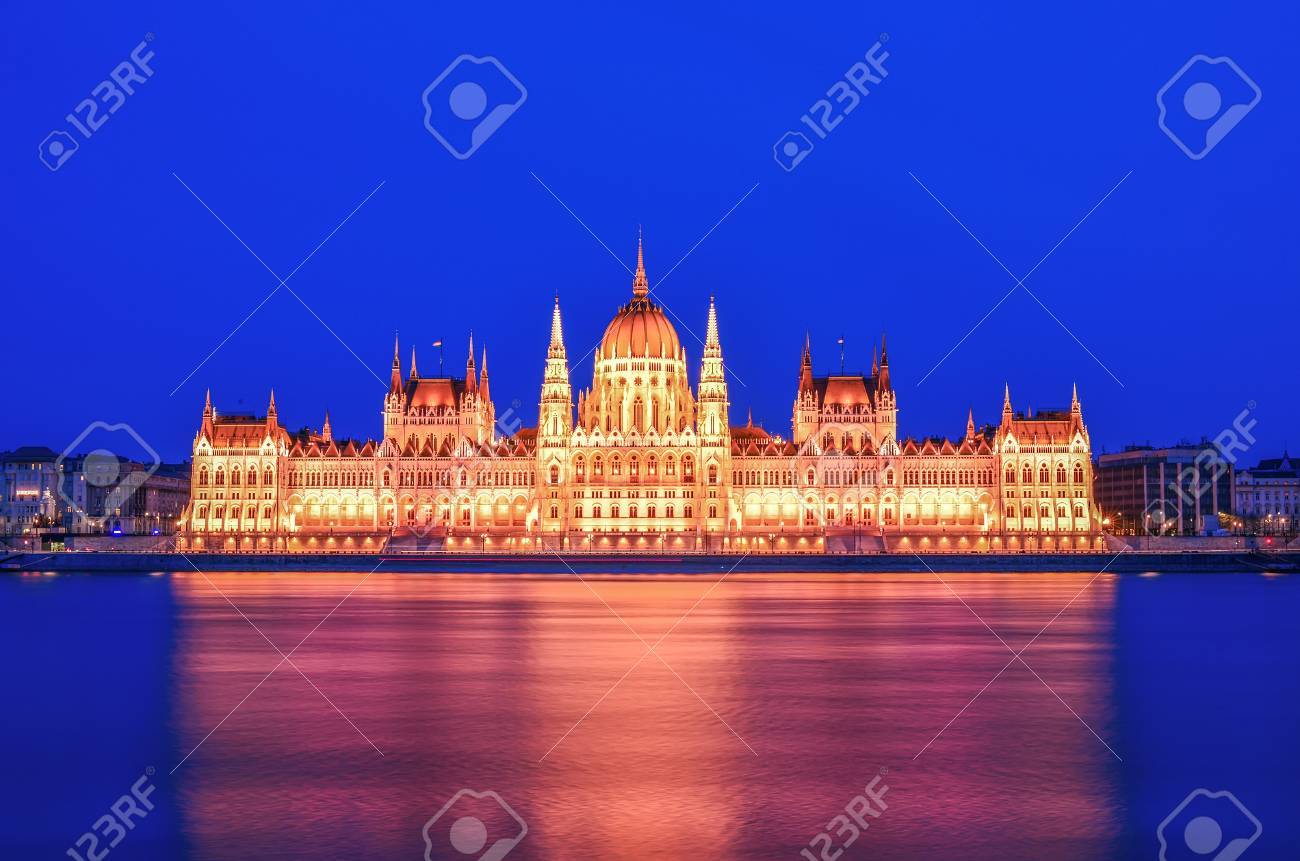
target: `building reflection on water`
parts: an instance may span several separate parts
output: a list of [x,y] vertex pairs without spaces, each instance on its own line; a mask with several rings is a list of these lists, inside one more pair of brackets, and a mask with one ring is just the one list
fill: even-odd
[[[732,577],[716,587],[707,579],[404,577],[375,574],[346,599],[361,575],[177,575],[173,581],[181,616],[173,677],[180,758],[219,725],[177,773],[186,839],[195,857],[421,857],[423,823],[460,789],[497,790],[529,825],[512,858],[792,858],[883,769],[889,807],[851,849],[862,858],[1113,858],[1123,829],[1118,762],[1092,731],[1122,754],[1115,708],[1115,577],[1023,575],[861,577]],[[312,631],[292,660],[311,682],[286,663],[265,679],[282,658],[213,584],[286,654]],[[1069,604],[1023,655],[1043,680],[1009,659]]]

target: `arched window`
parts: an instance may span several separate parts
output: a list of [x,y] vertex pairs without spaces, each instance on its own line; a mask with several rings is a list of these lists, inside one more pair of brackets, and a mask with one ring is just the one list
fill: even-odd
[[718,469],[716,464],[710,464],[707,470],[708,484],[718,484]]
[[683,457],[682,464],[683,480],[688,482],[693,481],[694,471],[694,461],[692,455],[687,455]]
[[[385,487],[391,487],[391,472],[387,469],[385,469],[382,474],[382,485]],[[462,470],[461,477],[461,483],[464,487],[465,479],[464,473]]]
[[1031,506],[1026,504],[1022,508],[1022,517],[1025,519],[1029,519],[1033,517],[1033,510]]
[[1022,483],[1029,484],[1033,482],[1033,473],[1031,465],[1028,462],[1022,465],[1021,476]]
[[692,517],[692,506],[688,504],[684,506],[684,517],[688,519]]
[[657,460],[656,456],[652,454],[647,458],[647,474],[652,477],[657,476]]
[[1084,484],[1084,470],[1081,463],[1075,463],[1073,473],[1074,479],[1074,483],[1079,484]]
[[620,476],[622,473],[622,465],[620,457],[617,455],[613,455],[611,459],[610,467],[611,475],[616,476]]
[[629,504],[629,517],[635,519],[638,515],[638,506],[635,504]]
[[272,509],[270,505],[265,505],[263,511],[263,519],[269,521],[272,516]]
[[574,517],[577,519],[581,519],[583,516],[583,506],[580,504],[576,504],[574,510]]
[[812,485],[816,483],[816,474],[814,468],[810,467],[807,471],[806,478],[807,484]]
[[1064,503],[1059,503],[1057,506],[1057,517],[1063,519],[1068,516],[1067,508]]
[[550,483],[554,484],[558,483],[559,477],[559,471],[558,466],[553,464],[550,468],[549,475]]
[[640,465],[639,460],[636,455],[632,455],[629,460],[629,473],[631,477],[638,477],[640,472]]
[[660,408],[658,399],[652,399],[651,418],[651,427],[657,430],[660,426]]
[[1082,504],[1076,503],[1074,507],[1074,517],[1077,519],[1082,519],[1084,516],[1084,510]]
[[1050,517],[1050,509],[1048,504],[1044,503],[1040,505],[1040,518],[1046,519]]
[[558,506],[554,504],[550,506],[550,517],[553,519],[558,518]]
[[574,465],[576,481],[581,482],[585,481],[585,459],[580,455],[575,458]]
[[668,455],[665,461],[665,475],[671,477],[676,476],[676,460],[672,455]]
[[632,414],[632,422],[634,430],[644,430],[644,404],[639,396],[634,400]]
[[197,518],[199,519],[206,520],[208,513],[208,505],[199,505],[197,512]]
[[656,507],[653,503],[647,506],[647,517],[652,519],[656,517]]
[[1017,515],[1017,506],[1013,503],[1007,503],[1007,518],[1015,518]]
[[232,467],[230,477],[230,486],[239,486],[241,483],[241,475],[239,466]]
[[1047,484],[1050,480],[1049,468],[1048,468],[1047,464],[1041,464],[1039,470],[1039,484]]
[[1064,464],[1062,463],[1057,465],[1056,472],[1056,482],[1063,485],[1066,481],[1066,470]]
[[593,458],[593,474],[596,476],[603,476],[603,459],[598,455]]
[[258,473],[256,467],[250,467],[248,473],[247,482],[250,487],[258,485]]
[[207,486],[209,483],[209,473],[208,468],[205,466],[200,469],[198,483],[201,486]]
[[710,504],[708,510],[708,514],[709,518],[717,518],[717,508],[715,504]]
[[665,512],[666,512],[665,516],[670,519],[675,516],[674,506],[671,503],[666,506]]
[[601,505],[597,504],[593,506],[593,518],[599,519],[602,515]]
[[620,506],[616,503],[611,505],[611,518],[618,519],[620,512]]
[[225,474],[222,468],[218,467],[215,473],[215,483],[217,486],[221,486],[225,485]]

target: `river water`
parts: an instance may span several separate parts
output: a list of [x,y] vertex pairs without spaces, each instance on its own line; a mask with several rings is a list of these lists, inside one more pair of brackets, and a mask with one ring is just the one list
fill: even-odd
[[[0,637],[6,676],[1,724],[0,858],[124,859],[393,859],[507,857],[514,859],[1156,859],[1164,834],[1169,858],[1212,858],[1230,847],[1260,859],[1299,857],[1297,704],[1300,700],[1300,580],[1294,576],[1062,574],[664,577],[387,575],[369,574],[10,575],[0,578]],[[149,792],[126,828],[115,827],[113,805],[134,786]]]

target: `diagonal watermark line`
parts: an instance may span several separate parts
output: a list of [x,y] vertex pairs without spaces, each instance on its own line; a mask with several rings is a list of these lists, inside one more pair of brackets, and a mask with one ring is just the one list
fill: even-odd
[[1008,275],[1017,280],[1015,275],[964,223],[911,171],[907,172],[920,187],[979,245]]
[[1091,357],[1123,388],[1126,388],[1125,384],[1115,375],[1113,371],[1095,355],[1059,317],[1039,299],[1037,295],[1026,286],[1021,284],[1022,289],[1039,304],[1058,325]]
[[1012,653],[1012,657],[996,675],[914,756],[913,762],[932,745],[934,741],[984,693],[1012,664],[1018,661],[1036,677],[1070,712],[1083,725],[1118,759],[1123,760],[1072,707],[1023,659],[1022,655],[1068,608],[1125,551],[1121,550],[1071,598],[1069,602],[1019,651],[1010,646],[954,589],[917,554],[913,554],[921,564],[943,584],[966,608],[974,616]]
[[563,734],[539,760],[539,763],[543,761],[606,699],[654,650],[646,650],[637,660],[582,716],[570,729]]
[[731,733],[757,758],[757,752],[693,687],[657,652],[654,652],[655,656]]
[[332,616],[383,563],[383,559],[372,569],[307,634],[286,654],[254,623],[243,612],[223,591],[219,589],[203,571],[196,566],[185,553],[180,554],[211,586],[224,599],[281,655],[281,659],[217,724],[172,769],[168,774],[174,774],[262,685],[269,678],[287,661],[318,693],[328,703],[383,757],[383,752],[356,725],[342,710],[338,708],[291,659],[292,655]]
[[913,758],[913,763],[978,699],[1012,664],[1016,662],[1014,655],[983,688],[962,707],[956,715],[945,724]]
[[675,270],[683,262],[732,214],[739,205],[745,201],[761,183],[756,181],[717,222],[671,267],[649,290],[647,295],[652,294]]
[[1125,384],[1027,287],[1024,283],[1132,174],[1130,169],[1108,192],[1022,277],[1018,278],[952,211],[912,172],[907,171],[917,184],[1009,275],[1016,280],[1015,284],[939,361],[915,385],[920,386],[963,343],[1019,288],[1023,288],[1084,350],[1095,361],[1123,388]]
[[1122,762],[1123,760],[1105,740],[1092,728],[1090,724],[1079,715],[1059,694],[1052,686],[1048,683],[1017,653],[1014,657],[1033,674],[1053,695],[1100,743],[1118,760]]
[[318,243],[289,273],[285,278],[281,277],[187,184],[173,171],[173,175],[230,234],[277,280],[277,284],[249,314],[224,338],[212,350],[169,394],[173,395],[207,363],[266,303],[282,287],[289,290],[312,314],[382,385],[387,385],[325,322],[295,291],[288,287],[287,282],[361,209],[387,181],[383,180]]
[[587,231],[629,274],[634,274],[632,269],[628,267],[588,225],[534,172],[530,170],[530,175]]

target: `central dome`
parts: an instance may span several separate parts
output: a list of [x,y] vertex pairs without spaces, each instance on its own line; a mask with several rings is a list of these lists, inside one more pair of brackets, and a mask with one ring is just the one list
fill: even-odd
[[599,350],[599,357],[604,359],[623,358],[677,358],[682,353],[678,335],[662,309],[648,298],[649,288],[645,270],[642,247],[639,239],[637,266],[634,276],[632,301],[622,307],[606,329]]

